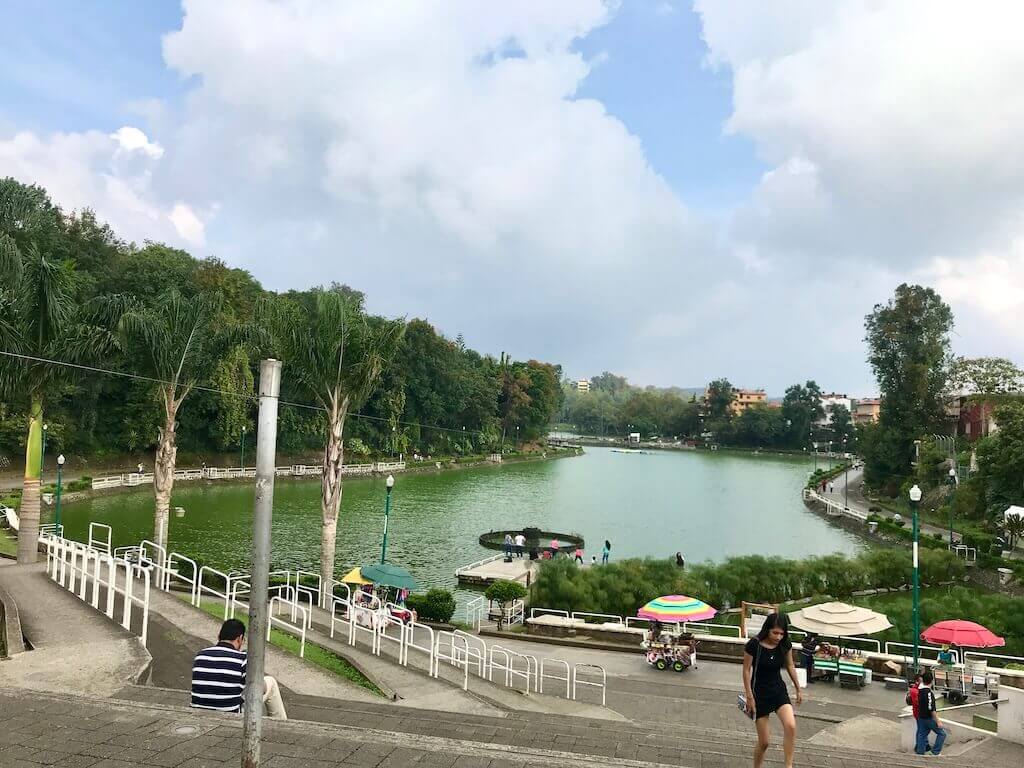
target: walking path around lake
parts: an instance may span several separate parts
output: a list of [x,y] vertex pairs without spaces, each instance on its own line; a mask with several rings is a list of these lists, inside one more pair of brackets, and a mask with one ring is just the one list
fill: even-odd
[[[832,490],[817,494],[838,503],[844,504],[857,513],[866,517],[872,514],[891,521],[895,519],[895,514],[871,502],[864,496],[863,487],[863,470],[858,468],[839,475],[831,481],[834,486]],[[919,528],[922,536],[931,536],[938,533],[948,544],[949,534],[949,529],[936,526],[919,520]],[[954,541],[959,542],[962,538],[960,534],[954,531]],[[848,482],[849,488],[849,493],[844,493]],[[871,507],[876,507],[877,511],[870,511]],[[908,525],[909,520],[903,519]]]

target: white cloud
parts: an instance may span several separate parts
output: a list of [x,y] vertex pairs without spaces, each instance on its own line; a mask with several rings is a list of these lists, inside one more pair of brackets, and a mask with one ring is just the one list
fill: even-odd
[[24,182],[42,185],[58,205],[67,210],[92,209],[122,237],[139,241],[147,239],[162,240],[177,244],[202,245],[203,224],[186,205],[182,209],[163,203],[153,184],[153,173],[163,155],[164,149],[138,128],[126,126],[109,135],[96,131],[77,133],[55,133],[45,136],[25,131],[0,139],[0,175],[10,175]]
[[[746,205],[733,212],[729,243],[796,275],[810,269],[833,276],[848,291],[850,278],[873,265],[901,278],[935,281],[957,308],[986,313],[998,326],[1000,313],[1015,303],[1024,234],[1024,158],[1019,137],[1024,131],[1024,48],[1018,42],[1024,7],[1012,4],[966,6],[952,0],[822,3],[811,0],[752,4],[735,0],[698,0],[710,65],[732,70],[734,108],[725,130],[752,138],[761,156],[774,165]],[[1024,351],[1015,334],[1001,337],[1009,350]],[[886,298],[875,287],[874,301]]]
[[151,142],[144,132],[133,126],[124,126],[110,136],[119,144],[121,148],[128,152],[140,151],[151,159],[158,159],[162,157],[165,149],[155,142]]
[[178,201],[170,212],[169,217],[177,232],[182,239],[193,245],[201,246],[205,244],[205,225],[187,204]]

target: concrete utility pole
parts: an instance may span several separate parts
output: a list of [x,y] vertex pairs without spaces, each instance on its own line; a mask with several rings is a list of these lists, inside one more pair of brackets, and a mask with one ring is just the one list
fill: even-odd
[[262,361],[260,370],[253,542],[252,546],[246,682],[244,694],[242,768],[257,768],[260,763],[264,684],[264,657],[267,638],[268,614],[267,598],[271,544],[270,540],[273,500],[278,404],[281,375],[281,361],[271,359]]

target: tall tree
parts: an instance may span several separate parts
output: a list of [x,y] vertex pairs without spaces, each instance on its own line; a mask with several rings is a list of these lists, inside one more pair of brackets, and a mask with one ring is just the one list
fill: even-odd
[[781,408],[782,414],[787,423],[788,441],[790,447],[798,449],[806,447],[815,426],[825,415],[821,402],[822,392],[814,380],[808,380],[804,385],[794,384],[786,389]]
[[338,515],[343,493],[342,476],[344,433],[347,415],[364,404],[377,386],[382,373],[395,354],[404,332],[404,323],[368,318],[363,311],[361,296],[339,288],[315,291],[311,303],[285,299],[265,303],[261,309],[262,318],[284,363],[286,374],[303,395],[312,399],[322,408],[326,434],[321,477],[321,575],[325,589],[329,589],[334,575]]
[[215,352],[223,342],[223,333],[215,324],[221,303],[219,296],[202,296],[186,299],[176,288],[158,296],[148,304],[129,307],[121,316],[118,328],[123,347],[139,372],[160,381],[155,387],[162,407],[162,426],[158,427],[154,466],[154,543],[167,548],[170,501],[173,486],[177,447],[176,434],[180,409],[194,388],[217,363]]
[[77,279],[72,260],[59,257],[64,249],[64,219],[40,188],[22,185],[10,178],[0,180],[0,301],[0,336],[4,349],[27,357],[0,357],[0,391],[27,405],[28,429],[17,554],[19,563],[31,563],[37,560],[41,476],[43,411],[47,398],[56,398],[75,376],[74,369],[49,362],[89,363],[111,347],[111,337],[94,321],[89,308],[76,302]]
[[943,395],[947,390],[950,365],[949,334],[954,323],[951,310],[934,290],[920,286],[901,284],[887,304],[878,304],[866,319],[866,341],[869,351],[868,360],[879,384],[882,400],[878,432],[870,453],[865,455],[865,478],[871,485],[909,475],[914,440],[942,429],[944,413]]
[[998,431],[980,441],[977,449],[980,479],[984,486],[986,498],[991,506],[990,513],[999,514],[1011,505],[1024,506],[1024,402],[1010,402],[996,407],[994,416],[999,427]]
[[829,413],[830,417],[829,426],[831,430],[833,443],[838,447],[845,439],[847,448],[852,450],[853,444],[854,432],[850,410],[844,404],[834,404],[829,407]]
[[707,389],[706,404],[709,416],[713,419],[719,419],[726,418],[730,412],[730,406],[735,397],[734,388],[727,379],[721,378],[710,382]]

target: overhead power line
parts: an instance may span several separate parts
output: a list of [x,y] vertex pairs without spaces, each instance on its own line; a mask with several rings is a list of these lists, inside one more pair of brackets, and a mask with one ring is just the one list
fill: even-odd
[[[161,385],[173,385],[173,382],[126,371],[119,371],[2,350],[0,350],[0,356],[19,359],[27,361],[59,366],[95,373]],[[483,430],[434,426],[416,422],[396,421],[396,425],[461,434],[483,434]],[[196,384],[189,387],[194,390],[255,401],[259,398],[255,393],[235,392]],[[302,409],[326,412],[325,408],[320,405],[279,400],[279,404]],[[346,417],[390,424],[391,420],[382,417],[359,413],[350,413]],[[177,386],[184,386],[179,382]]]

